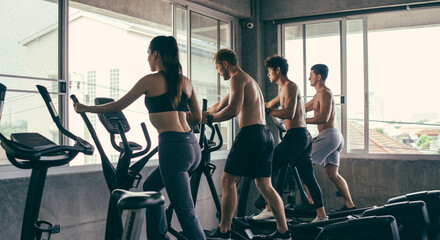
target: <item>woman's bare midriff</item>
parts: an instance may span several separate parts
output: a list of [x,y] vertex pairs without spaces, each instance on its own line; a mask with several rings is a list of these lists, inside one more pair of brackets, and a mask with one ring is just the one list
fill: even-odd
[[177,111],[170,111],[168,112],[154,113],[150,113],[149,115],[150,121],[159,133],[171,131],[178,132],[189,132],[191,129],[187,123],[186,120],[186,114],[185,112]]

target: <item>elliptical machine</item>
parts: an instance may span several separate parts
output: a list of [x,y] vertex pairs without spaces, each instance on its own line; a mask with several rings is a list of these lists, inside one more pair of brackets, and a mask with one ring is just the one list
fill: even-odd
[[[60,119],[45,88],[41,86],[37,86],[56,125],[62,134],[64,134],[75,142],[73,146],[67,145],[58,145],[45,137],[37,133],[14,133],[10,135],[10,140],[0,133],[1,146],[4,148],[8,159],[15,167],[22,169],[32,169],[26,200],[21,232],[21,240],[39,240],[43,238],[49,240],[51,235],[60,232],[60,226],[39,219],[39,212],[48,168],[65,165],[67,164],[80,153],[88,155],[92,155],[94,150],[93,146],[86,141],[73,134],[62,126]],[[0,83],[0,117],[5,97],[6,87]]]
[[[281,196],[284,194],[288,194],[287,198],[287,202],[285,206],[285,211],[286,217],[291,219],[295,218],[299,222],[303,222],[302,217],[307,219],[316,217],[316,211],[313,206],[313,205],[309,203],[306,192],[304,188],[304,185],[299,175],[297,168],[293,165],[289,163],[285,166],[279,169],[277,176],[272,176],[276,179],[274,187]],[[277,128],[279,133],[279,138],[282,140],[286,131],[284,123],[273,117],[271,117],[273,122]],[[261,194],[255,202],[255,207],[260,208],[264,208],[266,203]],[[259,221],[251,220],[249,221],[254,221],[257,223]],[[298,194],[299,196],[299,202],[298,199]],[[244,211],[242,214],[244,215]]]
[[[285,187],[288,186],[287,196],[287,203],[284,207],[287,222],[290,226],[294,222],[302,222],[301,218],[307,218],[307,219],[316,217],[316,211],[311,204],[308,203],[307,195],[304,189],[302,181],[299,176],[297,169],[294,165],[288,164],[287,165],[279,169],[276,175],[272,176],[274,187],[281,197],[284,193]],[[240,185],[240,193],[238,201],[237,216],[233,218],[233,229],[232,233],[239,239],[248,239],[259,238],[261,234],[265,234],[273,232],[276,228],[276,223],[275,219],[256,220],[252,219],[253,215],[249,216],[246,213],[246,209],[248,202],[251,180],[250,178],[242,177]],[[283,124],[273,117],[270,117],[273,121],[278,130],[280,139],[283,139],[286,130]],[[266,205],[264,198],[260,195],[254,203],[256,208],[264,208]]]
[[[197,197],[202,175],[205,175],[214,203],[216,207],[216,217],[220,220],[221,210],[221,205],[215,186],[212,176],[217,167],[211,163],[211,153],[220,149],[223,145],[223,140],[218,124],[213,124],[209,123],[207,124],[199,124],[192,127],[194,132],[200,134],[199,140],[199,144],[201,147],[201,161],[199,165],[195,171],[191,173],[190,186],[191,184],[191,192],[193,200],[194,206],[196,205]],[[171,204],[166,210],[166,213],[168,225],[168,232],[179,240],[188,240],[182,233],[173,228],[171,224],[173,213],[173,208]],[[202,112],[207,110],[207,100],[203,98]],[[209,138],[206,137],[206,125],[211,129],[211,133]],[[214,140],[217,135],[217,144]]]
[[[162,194],[153,191],[145,192],[127,192],[132,188],[137,188],[142,178],[140,172],[152,156],[157,153],[157,147],[150,151],[151,147],[151,141],[145,123],[141,125],[147,144],[146,148],[142,150],[142,146],[134,142],[128,141],[125,134],[130,130],[129,124],[121,110],[120,112],[105,114],[98,114],[99,119],[109,133],[112,145],[120,154],[116,169],[112,164],[106,154],[89,119],[85,113],[80,113],[94,141],[100,155],[104,176],[111,195],[108,207],[105,236],[105,240],[126,239],[137,239],[139,238],[146,207],[154,206],[164,204],[164,198]],[[135,232],[124,230],[121,216],[123,209],[135,209],[135,211],[129,211],[126,224],[137,226]],[[121,202],[127,195],[139,198],[138,202],[126,204]],[[95,98],[95,104],[99,105],[115,101],[110,98]],[[130,165],[132,158],[143,156],[141,159]],[[121,137],[122,142],[116,145],[116,133]],[[70,95],[74,103],[79,102],[75,95]]]

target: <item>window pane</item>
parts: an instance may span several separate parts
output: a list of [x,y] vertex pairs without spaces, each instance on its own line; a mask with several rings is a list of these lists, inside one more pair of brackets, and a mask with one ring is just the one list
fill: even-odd
[[[330,88],[333,94],[336,105],[340,103],[341,87],[340,46],[340,24],[338,20],[337,22],[333,22],[314,24],[306,24],[306,59],[307,79],[309,75],[311,67],[315,64],[324,64],[328,66],[329,72],[326,82],[326,86]],[[316,93],[315,88],[311,86],[309,81],[306,79],[307,92],[307,96],[311,97]],[[318,133],[317,126],[309,124],[308,128],[313,137]],[[340,118],[336,118],[336,122],[337,126],[341,126]],[[341,115],[339,106],[336,110],[337,117]],[[309,112],[308,117],[313,116],[313,112]]]
[[188,74],[188,47],[187,36],[188,30],[187,11],[188,10],[177,7],[177,22],[176,20],[177,26],[176,25],[177,31],[177,40],[179,49],[180,57],[180,62],[182,66],[183,72],[183,74],[187,76]]
[[[341,95],[341,91],[340,52],[340,33],[339,20],[338,22],[334,22],[314,24],[310,24],[306,25],[306,52],[307,76],[309,76],[310,68],[315,64],[324,64],[328,66],[329,72],[326,82],[326,86],[330,88],[335,98]],[[315,89],[307,81],[307,95],[312,97],[315,93]]]
[[[390,23],[398,19],[406,19],[407,14],[413,15],[415,12],[407,13],[407,11],[390,14],[383,14],[373,15],[368,18],[369,32],[368,36],[369,74],[370,153],[399,154],[439,154],[440,109],[438,105],[438,79],[432,71],[438,68],[438,57],[440,53],[440,46],[438,42],[440,35],[440,24],[435,24],[415,26],[401,26],[387,27],[378,29],[378,22],[388,19]],[[420,10],[417,15],[422,19],[428,14]],[[439,9],[435,15],[440,14]]]
[[[223,22],[220,21],[220,49],[225,48],[231,48],[231,33],[230,24]],[[219,76],[218,76],[220,84],[220,96],[222,96],[226,95],[228,92],[229,87],[229,83],[225,81]],[[220,100],[220,97],[219,96],[218,101]]]
[[7,0],[2,0],[1,4],[0,13],[1,18],[0,25],[0,46],[2,46],[0,57],[0,74],[27,76],[58,79],[58,1],[52,1],[30,0],[25,1]]
[[[232,145],[232,141],[234,138],[233,133],[232,131],[234,122],[232,121],[229,121],[225,122],[221,122],[220,124],[220,128],[222,135],[224,139],[224,144],[222,148],[223,149],[230,149],[228,148]],[[231,27],[229,23],[224,22],[220,21],[220,48],[231,48]],[[221,98],[220,96],[222,96],[226,95],[229,91],[229,82],[225,81],[219,76],[217,76],[218,80],[220,84],[220,95],[218,99],[219,102]]]
[[297,84],[301,92],[301,95],[304,96],[304,78],[303,43],[303,29],[302,25],[300,26],[290,26],[285,28],[285,51],[284,55],[287,60],[289,65],[288,78]]
[[208,98],[208,105],[217,102],[219,94],[217,84],[218,82],[217,77],[217,73],[214,67],[212,59],[218,48],[217,43],[217,20],[192,12],[191,13],[191,79],[197,92],[198,98]]
[[364,66],[363,41],[363,19],[347,20],[347,96],[346,100],[347,110],[347,142],[346,144],[348,153],[352,153],[361,152],[365,149],[364,125]]
[[219,21],[220,25],[220,48],[231,48],[231,31],[230,24],[225,22]]
[[[199,99],[207,98],[209,106],[215,103],[228,92],[229,86],[229,82],[224,81],[223,78],[219,78],[215,69],[212,59],[219,48],[231,48],[230,37],[230,24],[202,15],[192,12],[191,13],[191,79]],[[223,149],[228,149],[233,139],[231,128],[232,129],[233,120],[227,122],[220,123],[220,128],[224,141]],[[218,34],[218,29],[220,29],[220,37]]]
[[[157,35],[172,35],[171,20],[171,4],[162,2],[151,5],[151,12],[161,11],[164,15],[156,20],[157,22],[131,17],[76,3],[72,4],[69,10],[70,19],[69,26],[69,76],[70,80],[69,89],[70,93],[77,95],[79,101],[88,104],[94,104],[95,97],[111,97],[116,100],[125,95],[142,76],[151,73],[147,59],[149,42]],[[123,111],[130,124],[132,130],[127,133],[127,138],[144,146],[146,145],[140,125],[142,121],[146,123],[149,132],[153,147],[157,146],[157,132],[149,121],[148,114],[143,102],[143,98],[140,98]],[[79,115],[73,111],[69,111],[69,128],[86,140],[93,142]],[[111,146],[107,132],[93,113],[88,116],[96,127],[97,133],[108,155],[119,154]],[[100,158],[97,151],[93,157],[81,155],[72,161],[70,165],[93,164],[99,163]]]
[[[5,137],[9,138],[11,133],[36,132],[44,136],[54,142],[59,144],[59,132],[48,111],[44,101],[39,93],[24,93],[7,91],[2,114],[0,125],[1,132]],[[0,165],[11,164],[7,159],[4,149],[0,147]],[[58,96],[52,94],[51,96],[55,107],[58,107]],[[59,108],[55,109],[59,112]]]

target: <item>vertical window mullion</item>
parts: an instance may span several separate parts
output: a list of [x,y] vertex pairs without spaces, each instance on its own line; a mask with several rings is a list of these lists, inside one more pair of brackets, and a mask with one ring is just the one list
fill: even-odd
[[[59,110],[63,125],[68,129],[68,98],[69,94],[68,89],[68,50],[68,35],[69,1],[67,0],[59,0],[58,5],[59,12],[58,15],[58,43],[58,79],[62,80],[59,84],[58,92],[64,92],[65,94],[59,95]],[[59,140],[60,144],[68,144],[68,137],[63,134],[59,134]]]
[[303,38],[303,71],[304,81],[303,88],[304,96],[304,103],[307,103],[307,98],[308,94],[307,89],[307,62],[306,45],[306,25],[304,24],[302,24]]
[[367,36],[368,30],[368,24],[367,19],[365,16],[363,19],[363,42],[364,70],[364,153],[368,154],[369,152],[369,85],[368,81],[369,77],[368,70],[368,34]]
[[192,63],[191,60],[191,51],[192,47],[191,42],[191,24],[192,26],[191,17],[191,12],[192,12],[188,6],[187,8],[187,71],[189,79],[192,79],[191,70]]
[[[217,52],[220,48],[220,20],[217,20]],[[221,80],[219,75],[217,73],[217,95],[219,96],[218,98],[220,101],[221,90],[221,86],[220,82]]]
[[[347,96],[347,28],[346,19],[344,19],[340,21],[340,29],[341,51],[341,99],[341,131],[343,135],[344,139],[344,142],[348,143],[347,142],[347,106],[346,102],[347,100],[345,96]],[[345,144],[343,151],[343,152],[347,152],[347,144]],[[342,99],[344,100],[342,103]]]
[[283,24],[278,24],[277,27],[277,43],[278,55],[286,56],[285,55],[285,49],[284,44],[286,40],[285,37],[285,26],[281,25]]
[[172,34],[175,39],[177,39],[177,8],[176,4],[172,4]]

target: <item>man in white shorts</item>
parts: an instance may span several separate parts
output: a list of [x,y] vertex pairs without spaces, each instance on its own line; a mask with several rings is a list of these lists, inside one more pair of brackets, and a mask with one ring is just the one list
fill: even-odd
[[354,209],[355,207],[351,197],[348,185],[344,178],[338,172],[340,161],[340,151],[342,150],[344,143],[343,137],[340,131],[336,128],[335,119],[335,104],[331,90],[325,85],[328,74],[328,67],[323,64],[317,64],[312,66],[309,79],[311,86],[315,87],[316,93],[311,101],[305,104],[305,112],[314,111],[314,117],[305,119],[307,124],[317,124],[319,134],[312,144],[312,160],[313,164],[320,165],[325,162],[325,169],[328,177],[333,182],[344,199],[345,206],[339,210],[345,210]]

